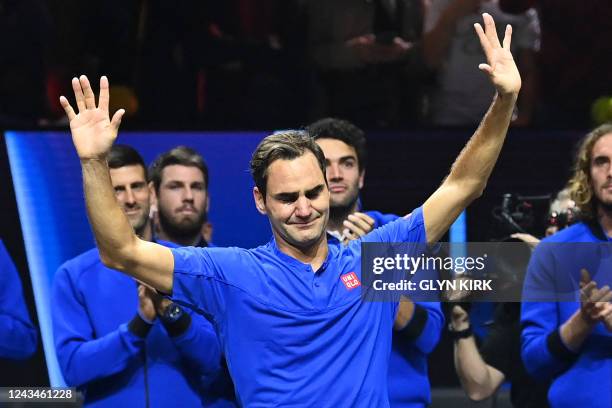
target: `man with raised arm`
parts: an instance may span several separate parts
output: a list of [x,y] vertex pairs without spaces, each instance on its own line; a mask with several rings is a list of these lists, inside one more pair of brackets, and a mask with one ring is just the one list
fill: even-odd
[[[304,132],[290,131],[266,137],[258,146],[251,159],[251,170],[255,183],[253,193],[257,210],[268,216],[274,236],[268,244],[251,250],[236,248],[168,248],[141,240],[135,234],[115,201],[109,178],[106,154],[116,137],[123,110],[118,111],[109,121],[108,104],[108,80],[103,76],[100,82],[100,98],[98,107],[88,79],[84,76],[73,79],[78,115],[63,96],[61,102],[69,118],[74,145],[81,160],[88,211],[102,259],[108,266],[125,272],[182,302],[198,308],[212,319],[220,337],[241,405],[251,407],[270,406],[388,406],[387,373],[392,331],[397,309],[397,302],[362,302],[360,284],[361,268],[360,239],[347,245],[328,243],[326,235],[330,199],[325,174],[325,158],[316,143]],[[375,230],[362,240],[372,242],[434,243],[441,237],[461,211],[482,193],[502,146],[521,83],[520,76],[510,53],[511,27],[506,28],[503,46],[498,40],[493,19],[484,14],[485,30],[478,23],[475,27],[488,61],[478,67],[490,77],[498,92],[482,123],[457,159],[444,182],[421,207],[414,210],[409,218],[401,218]]]

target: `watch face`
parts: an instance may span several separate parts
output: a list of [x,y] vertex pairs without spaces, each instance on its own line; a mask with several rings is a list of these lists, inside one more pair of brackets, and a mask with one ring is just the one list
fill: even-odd
[[172,303],[168,308],[165,314],[166,314],[167,318],[171,320],[175,320],[179,318],[182,312],[181,308],[177,305],[178,304]]

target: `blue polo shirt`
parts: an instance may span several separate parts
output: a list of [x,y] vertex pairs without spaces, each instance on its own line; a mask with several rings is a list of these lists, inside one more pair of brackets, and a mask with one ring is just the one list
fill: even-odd
[[393,325],[397,308],[397,302],[364,302],[361,298],[361,286],[354,286],[355,280],[361,281],[361,242],[408,242],[421,243],[426,241],[422,211],[420,207],[407,219],[398,219],[345,246],[330,242],[327,259],[317,271],[280,251],[274,240],[263,246],[249,250],[237,248],[172,248],[175,264],[173,290],[173,298],[196,308],[210,317],[219,335],[241,405],[250,407],[277,406],[302,406],[333,407],[356,406],[388,407],[387,377]]

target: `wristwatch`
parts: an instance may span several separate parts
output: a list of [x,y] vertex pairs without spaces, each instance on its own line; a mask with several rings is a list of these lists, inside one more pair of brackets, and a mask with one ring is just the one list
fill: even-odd
[[453,328],[452,323],[449,323],[448,328],[451,338],[455,341],[462,339],[467,338],[473,335],[472,329],[470,324],[466,329],[457,331]]
[[170,303],[160,318],[164,323],[173,323],[179,320],[183,316],[184,312],[182,308],[178,304],[174,303]]

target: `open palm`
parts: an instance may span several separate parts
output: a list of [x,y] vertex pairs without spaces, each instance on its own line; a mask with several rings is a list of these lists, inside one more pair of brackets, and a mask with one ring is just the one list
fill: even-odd
[[474,26],[487,60],[487,63],[479,64],[479,69],[488,74],[494,86],[501,95],[513,94],[517,94],[521,87],[521,78],[517,67],[510,50],[512,32],[512,28],[509,24],[506,28],[502,46],[499,40],[495,26],[495,23],[491,15],[484,13],[483,17],[485,29],[477,22]]
[[109,83],[107,78],[103,76],[100,80],[100,92],[98,106],[96,106],[96,99],[90,84],[86,76],[83,75],[79,78],[73,78],[72,85],[74,91],[78,112],[77,114],[64,96],[60,97],[60,102],[68,117],[73,141],[80,159],[100,159],[105,157],[117,136],[121,118],[125,112],[122,108],[116,112],[111,121],[109,114]]

